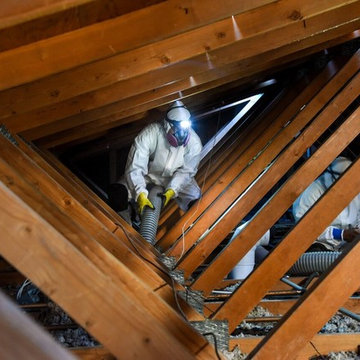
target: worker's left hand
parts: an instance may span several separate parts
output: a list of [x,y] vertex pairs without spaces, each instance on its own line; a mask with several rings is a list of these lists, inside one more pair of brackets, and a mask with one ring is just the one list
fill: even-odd
[[175,191],[172,189],[170,188],[166,190],[162,195],[164,198],[164,202],[163,207],[165,207],[174,196],[175,195]]

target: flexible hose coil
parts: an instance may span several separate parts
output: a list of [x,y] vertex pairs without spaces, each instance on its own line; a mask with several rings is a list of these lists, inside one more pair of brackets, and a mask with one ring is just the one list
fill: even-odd
[[155,186],[150,189],[148,196],[149,199],[154,206],[155,209],[152,209],[146,206],[143,211],[141,218],[140,230],[140,234],[145,238],[145,240],[154,245],[156,241],[156,236],[159,218],[162,206],[162,202],[163,200],[161,196],[160,196],[163,192],[163,188],[160,186]]
[[324,251],[322,252],[314,252],[304,253],[290,269],[288,272],[289,275],[309,275],[315,272],[321,273],[327,270],[328,267],[337,259],[341,252],[331,252]]

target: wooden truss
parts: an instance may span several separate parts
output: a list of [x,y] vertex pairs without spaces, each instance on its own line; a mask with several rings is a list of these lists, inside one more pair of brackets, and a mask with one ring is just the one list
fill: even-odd
[[[289,9],[298,9],[299,1],[225,1],[226,6],[216,1],[185,1],[194,16],[187,16],[187,7],[180,1],[151,1],[152,6],[80,29],[69,36],[62,34],[0,53],[0,121],[10,130],[11,140],[0,135],[0,255],[40,289],[101,343],[101,348],[74,351],[80,358],[171,359],[215,359],[224,357],[211,340],[194,326],[194,322],[227,324],[228,350],[238,346],[253,359],[273,359],[306,358],[314,354],[311,341],[322,354],[334,350],[354,350],[360,342],[360,335],[317,335],[318,331],[342,305],[359,313],[359,302],[350,296],[359,288],[360,270],[358,264],[360,249],[359,238],[352,242],[332,266],[311,284],[303,295],[290,302],[274,303],[263,298],[279,287],[279,281],[333,219],[360,191],[360,159],[356,160],[331,188],[286,235],[265,260],[229,295],[213,302],[214,291],[223,288],[226,275],[279,219],[295,200],[360,133],[360,108],[356,106],[360,88],[360,50],[350,58],[335,58],[322,71],[287,89],[243,132],[233,134],[213,149],[212,157],[205,158],[197,176],[198,182],[204,184],[202,198],[184,215],[171,205],[164,211],[160,220],[156,246],[150,245],[126,222],[61,163],[47,148],[72,142],[138,119],[148,110],[177,98],[180,91],[186,96],[213,88],[237,79],[244,81],[252,75],[287,62],[300,54],[310,54],[350,34],[359,26],[360,1],[303,1],[300,8],[287,16]],[[54,0],[50,3],[36,0],[32,9],[3,7],[1,32],[22,23],[24,10],[35,22],[45,15],[56,17],[60,7],[86,7],[89,14],[96,10],[96,0]],[[229,336],[258,304],[278,314],[276,328],[262,339],[237,339]],[[46,350],[28,343],[31,336],[13,327],[16,321],[24,321],[0,294],[1,328],[20,342],[23,349],[46,359]],[[230,233],[272,190],[275,190],[233,242],[224,244]],[[300,167],[296,165],[308,148],[332,128],[342,115],[344,120]],[[66,50],[92,37],[94,47],[81,47],[75,57],[66,57]],[[195,310],[180,294],[200,294],[202,311]],[[49,342],[54,358],[72,358],[70,353]],[[4,338],[1,346],[9,357],[15,358],[11,343]],[[162,262],[164,255],[175,262],[171,272]],[[122,37],[118,33],[126,30],[124,24],[135,29],[131,35]],[[157,28],[149,20],[150,16],[165,19]],[[234,31],[234,22],[243,24],[241,38]],[[184,279],[178,283],[171,276],[179,273]],[[278,18],[271,16],[274,11],[282,15]],[[139,31],[134,26],[139,23],[144,27]],[[281,187],[276,185],[286,177]]]

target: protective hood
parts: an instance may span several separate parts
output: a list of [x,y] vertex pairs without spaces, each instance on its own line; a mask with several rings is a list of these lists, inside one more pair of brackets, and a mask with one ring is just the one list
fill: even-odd
[[171,122],[176,122],[189,121],[191,115],[189,110],[186,107],[181,101],[175,101],[168,110],[166,114],[166,120],[170,121]]

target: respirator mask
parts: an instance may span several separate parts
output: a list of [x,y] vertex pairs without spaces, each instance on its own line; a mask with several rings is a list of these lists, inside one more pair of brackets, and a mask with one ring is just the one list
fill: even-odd
[[169,126],[166,135],[167,139],[171,146],[177,147],[180,146],[185,146],[188,144],[190,137],[190,130],[191,126],[190,117],[190,112],[181,101],[176,101],[167,112],[165,120]]

